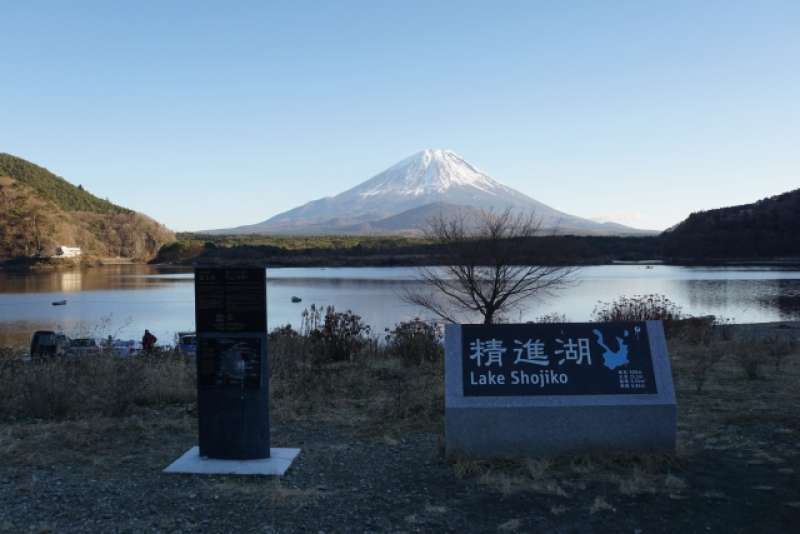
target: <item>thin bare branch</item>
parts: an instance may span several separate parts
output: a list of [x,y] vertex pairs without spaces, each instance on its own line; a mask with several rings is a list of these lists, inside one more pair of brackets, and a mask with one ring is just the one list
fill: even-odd
[[482,315],[485,323],[491,323],[500,315],[508,315],[510,311],[523,307],[525,302],[536,297],[549,295],[569,284],[574,271],[571,267],[536,264],[529,249],[533,238],[540,234],[541,224],[532,213],[523,213],[509,208],[499,212],[464,210],[449,219],[440,214],[430,221],[427,236],[438,244],[449,260],[449,264],[441,268],[419,268],[419,280],[427,286],[427,291],[408,291],[403,297],[405,301],[427,309],[442,319],[453,322],[465,313]]

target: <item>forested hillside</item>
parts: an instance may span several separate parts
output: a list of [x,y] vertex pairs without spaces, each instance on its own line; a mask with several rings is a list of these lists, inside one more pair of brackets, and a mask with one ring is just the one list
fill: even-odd
[[99,198],[43,168],[20,158],[7,154],[0,154],[0,259],[54,255],[57,245],[80,246],[86,255],[106,257],[121,257],[139,260],[147,260],[153,257],[162,245],[174,240],[174,234],[163,226],[146,216]]
[[800,189],[748,204],[693,213],[684,221],[662,235],[664,251],[669,258],[700,258],[709,259],[720,258],[737,259],[788,257],[800,257]]

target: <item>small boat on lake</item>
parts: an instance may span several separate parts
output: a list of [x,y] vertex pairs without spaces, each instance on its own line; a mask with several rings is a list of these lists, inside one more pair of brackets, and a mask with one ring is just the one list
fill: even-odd
[[301,297],[293,296],[291,298],[291,302],[296,303],[298,303],[302,301]]
[[67,300],[61,300],[59,301],[53,301],[51,304],[54,306],[62,306],[67,304]]

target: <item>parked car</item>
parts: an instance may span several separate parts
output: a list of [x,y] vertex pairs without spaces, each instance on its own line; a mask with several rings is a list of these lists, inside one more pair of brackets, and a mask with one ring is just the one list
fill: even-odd
[[142,346],[141,342],[132,339],[126,340],[114,338],[115,337],[109,335],[108,337],[98,341],[102,352],[120,357],[128,357],[138,355],[142,350]]
[[178,351],[185,356],[190,357],[196,357],[196,353],[197,345],[195,332],[178,332],[175,336],[175,344]]
[[77,338],[71,340],[66,355],[67,357],[76,358],[80,358],[90,356],[95,356],[100,355],[101,351],[95,340],[92,338]]
[[30,354],[32,359],[40,359],[45,358],[60,357],[65,355],[70,345],[70,341],[68,337],[61,333],[50,331],[35,331],[31,339]]
[[138,355],[142,351],[141,343],[134,340],[122,340],[116,339],[111,342],[110,349],[115,356],[124,357],[129,357]]

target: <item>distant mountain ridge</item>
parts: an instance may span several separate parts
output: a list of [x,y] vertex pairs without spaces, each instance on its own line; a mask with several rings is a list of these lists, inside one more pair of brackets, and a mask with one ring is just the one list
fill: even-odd
[[800,188],[792,191],[763,199],[753,203],[692,213],[688,218],[662,234],[665,251],[669,256],[680,258],[749,258],[800,257]]
[[617,234],[641,234],[650,233],[621,225],[600,223],[561,212],[500,183],[450,150],[427,149],[406,158],[364,182],[337,195],[312,201],[256,224],[206,232],[214,234],[311,234],[379,233],[414,234],[422,231],[430,217],[443,211],[452,213],[455,206],[463,210],[500,210],[508,208],[524,212],[533,212],[545,231],[602,235]]
[[173,233],[149,217],[100,198],[52,173],[46,169],[16,156],[0,152],[0,259],[53,255],[59,245],[80,247],[84,254],[108,257],[122,257],[139,260],[148,260],[155,256],[162,245],[175,239]]

